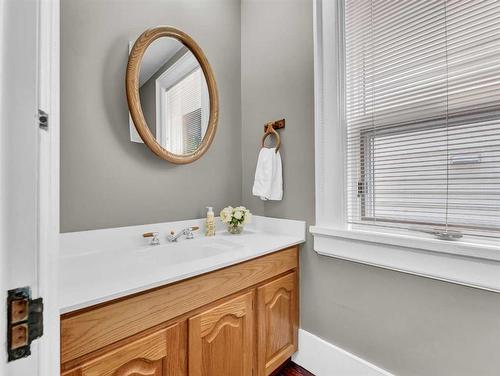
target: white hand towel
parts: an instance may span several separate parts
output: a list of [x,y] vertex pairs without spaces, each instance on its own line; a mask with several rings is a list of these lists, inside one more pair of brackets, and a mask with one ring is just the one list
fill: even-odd
[[281,200],[283,196],[282,165],[279,150],[277,153],[275,148],[262,148],[259,153],[253,188],[253,195],[258,196],[263,200]]

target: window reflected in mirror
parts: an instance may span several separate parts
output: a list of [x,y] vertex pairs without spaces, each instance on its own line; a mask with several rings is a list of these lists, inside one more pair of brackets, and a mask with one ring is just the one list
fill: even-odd
[[[144,117],[149,128],[158,143],[172,154],[184,155],[194,153],[201,143],[208,127],[210,111],[209,97],[207,83],[200,64],[192,52],[176,39],[167,37],[163,37],[155,40],[147,49],[142,60],[139,77],[139,94]],[[130,131],[136,132],[132,123]],[[140,142],[140,136],[135,139]]]

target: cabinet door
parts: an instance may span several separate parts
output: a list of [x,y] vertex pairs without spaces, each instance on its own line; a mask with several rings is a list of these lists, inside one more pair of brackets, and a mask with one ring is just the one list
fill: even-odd
[[110,351],[95,359],[89,361],[80,366],[76,369],[63,373],[63,376],[182,376],[186,375],[185,368],[186,340],[185,325],[179,323],[129,343]]
[[189,355],[189,376],[252,376],[253,338],[253,292],[249,292],[235,298],[203,312],[189,319]]
[[266,376],[270,374],[293,354],[297,349],[298,319],[298,308],[297,273],[293,272],[280,278],[266,284],[258,288],[257,293],[258,329],[258,347],[257,351],[258,363],[258,376]]

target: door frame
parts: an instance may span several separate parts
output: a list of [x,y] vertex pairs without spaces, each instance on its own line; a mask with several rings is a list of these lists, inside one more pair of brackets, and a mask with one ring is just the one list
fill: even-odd
[[[32,260],[24,260],[27,264],[33,263],[32,278],[34,297],[43,297],[45,305],[44,319],[45,335],[32,343],[33,357],[7,364],[7,321],[7,289],[21,286],[12,286],[5,273],[8,269],[10,274],[16,274],[19,262],[10,265],[7,256],[8,245],[4,231],[9,229],[3,225],[9,220],[4,209],[9,198],[3,184],[0,188],[0,262],[0,325],[0,375],[25,375],[27,370],[34,376],[54,376],[59,374],[59,341],[58,272],[59,246],[59,16],[59,0],[29,0],[36,8],[34,31],[35,45],[34,49],[36,76],[35,89],[36,105],[33,109],[32,126],[37,127],[36,118],[36,106],[49,113],[49,130],[37,128],[33,130],[36,134],[36,188],[33,193],[36,204],[35,220],[37,225],[35,231],[36,244]],[[8,32],[2,28],[0,35],[0,76],[5,73],[4,64],[11,64],[15,59],[10,55],[11,60],[7,60],[7,49],[10,45],[4,43],[4,33]],[[9,156],[1,154],[0,159],[0,179],[8,179],[5,166],[10,165]],[[1,88],[0,95],[0,112],[3,120],[8,109],[5,105],[4,99],[7,95]],[[9,0],[0,0],[0,12],[6,9]],[[15,125],[4,124],[3,127],[10,126],[11,133],[16,131]],[[0,139],[7,135],[4,127],[0,133]]]
[[39,356],[38,372],[39,376],[52,376],[60,374],[60,321],[58,292],[59,272],[59,238],[60,234],[59,215],[60,196],[59,191],[60,157],[60,46],[60,0],[41,0],[39,4],[39,54],[39,108],[43,110],[49,114],[49,126],[47,130],[40,129],[39,146],[39,234],[38,279],[40,296],[44,298],[44,334],[39,341]]

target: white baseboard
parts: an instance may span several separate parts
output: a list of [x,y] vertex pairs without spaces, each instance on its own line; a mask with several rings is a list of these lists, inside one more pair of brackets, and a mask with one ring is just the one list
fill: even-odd
[[293,357],[293,361],[317,376],[395,376],[390,373],[350,353],[336,346],[331,344],[312,334],[300,328],[299,333],[299,350]]

